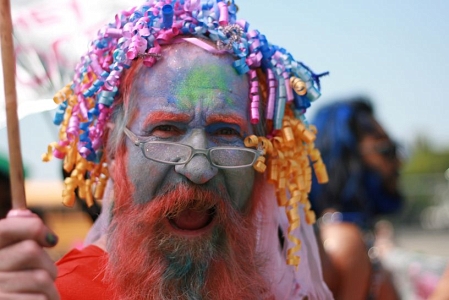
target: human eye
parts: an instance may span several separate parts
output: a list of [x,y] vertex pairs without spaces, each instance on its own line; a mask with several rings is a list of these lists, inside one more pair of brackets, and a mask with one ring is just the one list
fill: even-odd
[[164,139],[177,137],[183,134],[184,131],[180,128],[176,126],[169,124],[162,124],[156,126],[152,128],[150,135],[158,138],[162,138]]
[[238,125],[230,124],[226,124],[220,123],[222,124],[212,124],[208,126],[208,134],[210,138],[214,140],[217,145],[221,145],[240,144],[243,142],[243,138],[240,127]]
[[240,137],[240,132],[237,130],[233,128],[229,127],[224,127],[226,128],[221,128],[215,131],[216,136],[217,135],[228,136],[236,136]]

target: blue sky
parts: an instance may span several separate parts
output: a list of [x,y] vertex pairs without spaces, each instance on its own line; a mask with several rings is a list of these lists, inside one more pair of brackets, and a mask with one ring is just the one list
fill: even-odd
[[[390,1],[280,0],[276,1],[260,0],[242,0],[236,2],[240,8],[238,17],[249,21],[251,29],[257,29],[266,35],[271,42],[285,48],[298,60],[303,62],[318,73],[329,71],[331,76],[322,78],[322,97],[315,102],[306,115],[311,119],[316,108],[331,101],[355,95],[367,95],[373,100],[379,119],[393,137],[408,148],[418,134],[425,136],[435,147],[449,149],[449,143],[449,82],[447,73],[449,69],[449,22],[445,20],[449,14],[449,1],[444,0],[422,1]],[[34,133],[33,124],[48,123],[51,117],[36,116],[23,119],[22,145],[24,160],[35,165],[33,174],[39,177],[55,177],[54,173],[59,171],[59,161],[51,162],[51,169],[40,162],[40,157],[49,142],[55,139],[56,129],[48,125]],[[80,1],[90,8],[92,14],[97,14],[99,0]],[[6,131],[0,130],[0,150],[6,151]],[[16,0],[12,4],[18,7],[41,0]],[[134,0],[123,1],[125,9],[142,2]],[[116,5],[121,0],[109,0]],[[53,1],[42,0],[53,5]]]
[[438,148],[449,148],[449,82],[448,78],[449,62],[449,1],[440,0],[430,1],[384,1],[283,0],[275,1],[259,0],[257,1],[239,1],[240,17],[249,21],[252,28],[263,32],[272,43],[284,46],[297,60],[302,61],[316,72],[330,71],[330,76],[322,78],[322,95],[308,112],[309,118],[313,116],[314,110],[321,105],[334,100],[354,95],[369,95],[374,103],[378,117],[393,137],[408,147],[418,134],[425,136]]

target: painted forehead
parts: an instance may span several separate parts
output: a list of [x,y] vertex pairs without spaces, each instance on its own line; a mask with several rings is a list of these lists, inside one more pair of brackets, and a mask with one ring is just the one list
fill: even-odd
[[165,98],[168,103],[177,104],[181,108],[191,105],[195,105],[197,101],[202,100],[206,104],[217,104],[217,100],[221,100],[223,106],[232,105],[240,103],[239,107],[245,111],[245,106],[249,106],[249,85],[247,75],[239,75],[232,66],[232,58],[228,55],[214,55],[196,46],[186,43],[176,45],[170,46],[163,50],[163,59],[156,65],[150,69],[145,67],[139,69],[134,81],[133,86],[132,97],[137,98],[142,98],[147,96]]
[[228,54],[212,54],[197,46],[185,42],[180,44],[170,45],[162,48],[162,58],[157,65],[152,66],[153,72],[158,74],[159,78],[172,82],[176,82],[181,79],[184,79],[185,75],[189,73],[189,77],[192,81],[203,73],[213,72],[201,79],[202,85],[208,85],[216,80],[216,78],[225,76],[232,77],[236,81],[247,81],[247,76],[238,74],[232,66],[233,58]]

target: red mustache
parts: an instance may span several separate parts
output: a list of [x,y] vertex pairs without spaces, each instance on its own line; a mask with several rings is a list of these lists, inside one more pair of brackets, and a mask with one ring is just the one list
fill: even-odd
[[230,198],[227,192],[219,191],[215,189],[190,185],[185,183],[181,183],[167,188],[160,194],[145,204],[137,205],[131,201],[127,201],[123,207],[128,214],[133,211],[142,216],[150,223],[158,222],[166,218],[174,218],[184,211],[188,209],[196,211],[213,211],[220,222],[230,217],[229,213],[233,214],[232,211]]

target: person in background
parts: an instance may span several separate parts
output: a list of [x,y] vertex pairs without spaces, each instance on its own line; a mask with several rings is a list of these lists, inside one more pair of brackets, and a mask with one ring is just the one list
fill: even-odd
[[323,263],[324,277],[336,299],[394,299],[398,298],[388,274],[381,266],[374,250],[373,231],[376,220],[381,216],[399,212],[403,203],[403,198],[398,187],[399,173],[401,164],[397,151],[397,146],[376,118],[371,101],[364,97],[357,97],[343,101],[336,101],[320,108],[316,113],[312,122],[317,128],[318,135],[315,144],[320,151],[327,168],[330,180],[327,184],[319,185],[315,180],[310,197],[312,206],[319,217],[318,234],[322,242],[320,246]]
[[272,44],[258,30],[250,30],[247,22],[236,17],[237,10],[234,1],[149,1],[118,14],[113,22],[102,28],[77,67],[73,81],[55,96],[60,105],[54,121],[61,126],[60,141],[53,145],[53,155],[64,160],[64,169],[71,174],[65,180],[64,202],[69,206],[75,202],[75,189],[89,203],[114,189],[106,212],[109,224],[99,238],[81,250],[74,249],[54,265],[41,247],[54,245],[57,239],[49,228],[24,211],[12,211],[0,226],[0,298],[31,299],[161,299],[333,299],[323,280],[318,250],[313,227],[315,216],[307,197],[313,175],[321,182],[327,181],[327,174],[318,151],[314,147],[315,133],[306,121],[304,113],[310,102],[320,97],[320,77],[282,48]]

